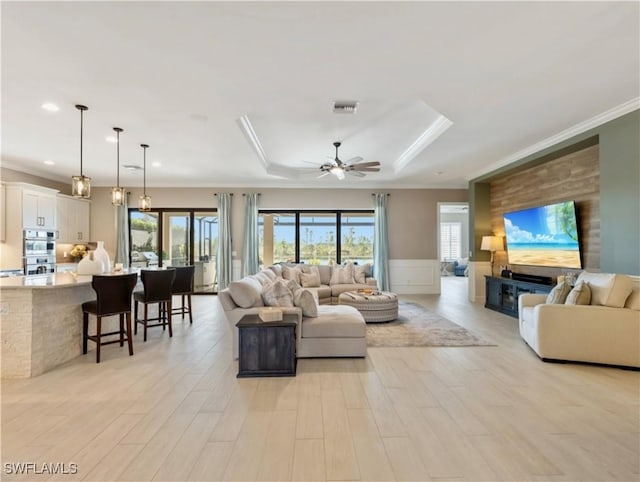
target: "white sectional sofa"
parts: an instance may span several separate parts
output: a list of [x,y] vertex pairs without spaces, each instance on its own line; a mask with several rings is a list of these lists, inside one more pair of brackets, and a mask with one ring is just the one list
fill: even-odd
[[[351,306],[341,305],[320,304],[317,308],[317,317],[303,316],[303,310],[299,307],[280,307],[283,313],[294,313],[298,317],[296,352],[297,358],[322,357],[366,357],[366,323],[359,311]],[[239,339],[236,324],[245,314],[258,314],[261,307],[264,307],[262,292],[267,285],[264,279],[264,274],[257,274],[232,283],[229,287],[217,294],[233,334],[233,352],[234,358],[238,358],[238,349]]]
[[521,336],[543,361],[572,361],[593,363],[635,368],[640,368],[640,280],[625,275],[583,272],[577,279],[576,284],[583,282],[589,286],[591,293],[591,300],[589,305],[545,304],[547,295],[533,294],[522,294],[519,299],[519,327]]

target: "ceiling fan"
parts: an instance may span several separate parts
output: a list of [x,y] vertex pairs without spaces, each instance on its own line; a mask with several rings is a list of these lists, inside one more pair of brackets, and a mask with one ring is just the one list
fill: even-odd
[[362,162],[363,158],[358,156],[350,159],[344,162],[339,159],[338,154],[338,149],[341,145],[341,142],[334,142],[333,145],[336,151],[334,162],[327,162],[320,166],[321,176],[322,177],[328,174],[333,174],[340,180],[344,179],[346,173],[359,177],[364,177],[366,172],[380,172],[380,164],[378,161]]

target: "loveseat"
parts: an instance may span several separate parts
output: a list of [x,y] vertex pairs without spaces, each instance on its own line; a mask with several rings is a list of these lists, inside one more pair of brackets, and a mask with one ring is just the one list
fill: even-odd
[[[314,316],[309,316],[301,306],[279,306],[283,313],[296,314],[298,324],[296,330],[296,354],[297,358],[320,357],[366,357],[366,323],[359,311],[351,306],[326,304],[319,304],[318,291],[311,288],[299,288],[302,290],[311,292],[315,301]],[[280,285],[292,282],[274,273],[278,270],[267,270],[231,283],[229,287],[219,292],[218,297],[233,334],[233,357],[238,358],[239,338],[236,324],[245,314],[257,314],[265,306],[264,294],[274,282]]]
[[572,361],[640,368],[640,279],[624,275],[583,272],[576,281],[576,287],[587,285],[591,296],[587,304],[546,303],[548,295],[534,294],[524,294],[519,297],[519,328],[521,336],[543,361]]

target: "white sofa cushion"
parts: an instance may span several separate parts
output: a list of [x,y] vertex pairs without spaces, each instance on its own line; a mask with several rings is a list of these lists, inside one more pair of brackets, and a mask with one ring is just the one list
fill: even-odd
[[364,338],[366,335],[366,325],[362,316],[355,308],[345,305],[320,305],[318,309],[318,318],[304,318],[302,325],[302,338],[336,338],[343,337]]
[[588,283],[591,290],[591,304],[619,308],[625,307],[625,303],[633,288],[633,284],[632,279],[627,276],[615,274],[603,273],[591,273],[586,271],[581,273],[578,278],[577,283],[581,281]]
[[577,283],[574,287],[569,293],[566,299],[565,304],[572,305],[589,305],[591,300],[591,291],[589,287],[588,283],[582,281]]
[[251,276],[249,276],[237,281],[232,281],[229,285],[229,292],[235,304],[242,308],[247,308],[260,306],[264,306],[261,295],[262,290],[262,286],[258,280]]
[[295,266],[282,266],[282,277],[287,280],[291,280],[296,281],[300,285],[300,273],[303,271],[299,267]]

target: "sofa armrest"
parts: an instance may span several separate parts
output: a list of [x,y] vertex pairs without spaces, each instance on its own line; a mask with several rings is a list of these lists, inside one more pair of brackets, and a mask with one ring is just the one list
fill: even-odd
[[548,294],[533,294],[529,293],[520,295],[518,299],[518,316],[520,324],[523,320],[522,316],[523,308],[528,307],[532,307],[541,304],[545,304]]

